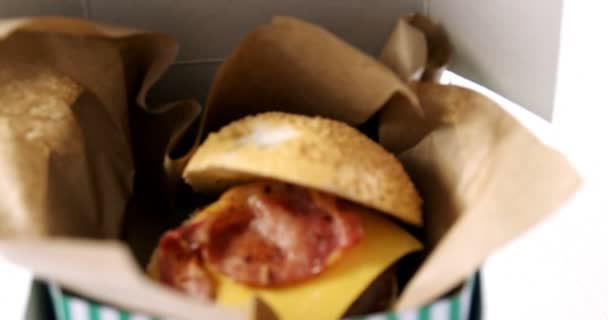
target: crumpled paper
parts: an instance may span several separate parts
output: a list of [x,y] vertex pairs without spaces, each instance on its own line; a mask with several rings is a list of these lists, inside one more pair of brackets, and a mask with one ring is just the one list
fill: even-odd
[[379,61],[353,48],[317,26],[290,17],[276,17],[270,25],[263,26],[249,34],[220,68],[210,91],[204,115],[206,132],[214,130],[241,116],[269,110],[277,110],[329,117],[357,126],[366,125],[372,116],[377,115],[379,142],[399,156],[421,193],[424,203],[424,242],[429,250],[427,259],[405,287],[397,308],[417,307],[430,302],[458,285],[479,267],[485,257],[535,224],[559,207],[576,189],[579,183],[578,175],[562,155],[541,143],[534,135],[488,98],[465,88],[435,83],[449,58],[449,44],[443,30],[421,14],[402,17],[389,39]]
[[[189,103],[178,103],[160,108],[145,107],[145,94],[175,56],[175,42],[168,37],[58,17],[4,21],[0,25],[0,133],[3,151],[0,155],[0,168],[4,175],[0,205],[0,255],[31,269],[39,277],[53,281],[92,298],[130,310],[183,319],[215,318],[234,319],[249,315],[251,311],[224,308],[199,302],[146,280],[124,244],[142,261],[150,253],[152,241],[171,220],[172,186],[193,148],[186,150],[176,159],[170,155],[182,134],[196,125],[197,107]],[[573,194],[581,181],[564,157],[544,144],[491,100],[467,89],[435,83],[448,58],[450,49],[443,29],[417,14],[399,20],[379,59],[366,55],[320,27],[294,18],[280,17],[248,34],[220,67],[208,96],[200,130],[191,147],[206,134],[246,114],[275,110],[330,117],[364,129],[400,158],[424,198],[426,259],[403,290],[397,309],[417,307],[434,300],[460,284],[491,253],[549,215]],[[83,241],[80,236],[96,238]],[[25,233],[36,237],[21,238]]]

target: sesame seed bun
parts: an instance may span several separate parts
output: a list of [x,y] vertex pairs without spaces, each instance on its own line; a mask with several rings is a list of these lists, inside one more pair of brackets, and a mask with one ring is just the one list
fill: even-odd
[[396,157],[357,130],[344,123],[320,117],[313,117],[277,112],[269,112],[243,118],[233,122],[211,134],[196,151],[184,170],[184,179],[197,191],[219,191],[236,184],[260,178],[274,179],[327,192],[388,214],[413,225],[422,225],[421,200],[411,180]]

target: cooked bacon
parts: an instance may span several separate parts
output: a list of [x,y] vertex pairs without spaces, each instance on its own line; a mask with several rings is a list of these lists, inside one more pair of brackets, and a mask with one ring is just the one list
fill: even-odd
[[[278,182],[258,182],[234,188],[224,194],[217,203],[177,230],[166,233],[161,241],[160,251],[173,250],[177,252],[160,256],[173,261],[160,263],[161,274],[179,271],[185,274],[178,283],[183,291],[198,293],[205,291],[208,284],[192,285],[191,280],[207,281],[208,275],[206,271],[198,273],[190,269],[207,267],[223,274],[238,282],[260,287],[273,287],[287,285],[313,277],[323,271],[349,248],[356,244],[363,237],[363,228],[354,212],[363,208],[350,204],[346,204],[331,195]],[[175,286],[176,280],[174,275],[171,282],[164,282]]]
[[184,237],[192,228],[187,226],[174,231],[168,231],[162,238],[160,242],[156,257],[155,257],[159,273],[159,280],[189,295],[205,299],[209,299],[215,297],[215,285],[213,279],[204,267],[202,262],[200,248],[197,244],[187,242]]

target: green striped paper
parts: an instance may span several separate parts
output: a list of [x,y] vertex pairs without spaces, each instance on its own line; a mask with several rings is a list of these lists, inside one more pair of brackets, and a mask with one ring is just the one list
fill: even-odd
[[[473,300],[473,289],[477,280],[477,276],[472,276],[465,284],[462,289],[452,295],[437,301],[420,309],[407,312],[397,313],[379,313],[366,316],[349,318],[348,320],[468,320],[470,315],[472,305],[479,302]],[[54,309],[57,320],[168,320],[144,314],[133,313],[110,306],[97,303],[86,299],[86,298],[74,295],[62,290],[57,286],[52,284],[48,286]]]

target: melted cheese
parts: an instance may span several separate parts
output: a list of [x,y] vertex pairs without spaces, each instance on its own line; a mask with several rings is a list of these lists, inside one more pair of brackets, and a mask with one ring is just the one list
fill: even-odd
[[373,214],[360,213],[360,219],[364,227],[365,233],[363,240],[357,245],[348,251],[338,262],[327,269],[319,276],[297,285],[278,289],[260,289],[247,287],[218,274],[215,275],[218,285],[217,303],[228,306],[248,306],[256,295],[269,305],[280,319],[296,320],[301,319],[339,319],[349,307],[371,283],[378,276],[389,266],[402,256],[421,249],[421,245],[415,238],[395,224],[383,217]]

